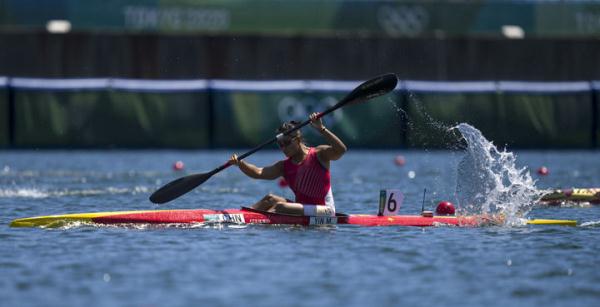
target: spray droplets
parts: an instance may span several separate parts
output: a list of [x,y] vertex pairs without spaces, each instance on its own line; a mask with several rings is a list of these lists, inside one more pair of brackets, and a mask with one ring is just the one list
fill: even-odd
[[506,218],[506,223],[511,224],[514,220],[523,216],[532,209],[535,202],[542,194],[535,187],[535,183],[525,168],[516,168],[516,158],[512,152],[500,151],[475,128],[467,124],[463,123],[455,127],[461,134],[467,144],[464,156],[458,166],[456,194],[459,199],[459,205],[470,213],[476,214],[480,213],[503,214]]

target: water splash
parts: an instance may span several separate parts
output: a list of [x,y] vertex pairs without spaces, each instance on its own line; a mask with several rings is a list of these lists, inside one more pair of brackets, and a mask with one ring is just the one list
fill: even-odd
[[[451,130],[452,126],[436,119],[427,111],[425,105],[414,92],[409,91],[407,94],[407,98],[411,105],[411,109],[414,113],[414,118],[410,118],[408,113],[400,107],[396,107],[396,113],[405,122],[407,130],[411,131],[411,137],[410,142],[414,145],[425,148],[425,152],[429,146],[432,145],[436,147],[440,137],[448,149],[454,149],[456,136]],[[425,125],[425,129],[420,125]],[[432,129],[435,133],[431,133]]]
[[517,168],[515,164],[516,158],[514,154],[505,150],[501,152],[475,128],[465,123],[452,128],[458,130],[467,144],[464,156],[458,165],[456,193],[461,211],[468,214],[501,214],[505,216],[507,225],[517,225],[521,224],[519,220],[529,212],[543,193],[535,188],[535,182],[525,168]]

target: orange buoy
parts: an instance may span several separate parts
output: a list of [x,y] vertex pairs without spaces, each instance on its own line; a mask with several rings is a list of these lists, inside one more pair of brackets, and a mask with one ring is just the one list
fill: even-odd
[[394,162],[397,166],[401,166],[405,165],[405,161],[406,163],[404,156],[400,155],[399,155],[395,157]]

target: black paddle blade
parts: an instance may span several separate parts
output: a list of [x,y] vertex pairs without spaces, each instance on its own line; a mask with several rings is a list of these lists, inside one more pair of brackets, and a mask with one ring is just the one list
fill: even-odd
[[172,181],[159,189],[153,193],[150,197],[150,201],[156,204],[162,204],[170,201],[190,191],[210,178],[213,174],[211,171],[210,173],[196,174],[183,177]]
[[367,81],[361,84],[345,97],[342,102],[349,103],[357,103],[365,101],[381,96],[390,92],[396,88],[398,80],[396,75],[392,73],[388,73],[374,78]]

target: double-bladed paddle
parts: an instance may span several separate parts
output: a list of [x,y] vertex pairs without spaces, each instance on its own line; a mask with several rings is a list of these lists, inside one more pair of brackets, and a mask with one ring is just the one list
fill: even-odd
[[[330,113],[343,106],[347,105],[360,103],[385,94],[393,90],[396,86],[398,81],[395,74],[391,73],[376,77],[361,84],[345,97],[336,104],[318,115],[318,119]],[[231,165],[229,161],[224,164],[207,173],[202,173],[185,176],[170,182],[153,193],[149,198],[152,203],[162,204],[168,202],[190,191],[204,182],[214,175],[227,168]],[[239,156],[237,160],[241,160],[283,137],[305,126],[310,123],[310,119],[285,132],[277,135],[273,138],[264,142],[253,149]]]

